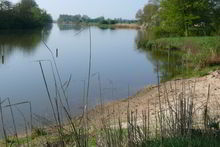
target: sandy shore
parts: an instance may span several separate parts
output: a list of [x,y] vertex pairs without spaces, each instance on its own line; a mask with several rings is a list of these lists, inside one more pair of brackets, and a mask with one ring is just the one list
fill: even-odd
[[[95,125],[99,124],[103,118],[107,118],[110,120],[116,120],[120,117],[122,121],[126,122],[128,106],[129,104],[129,109],[134,112],[138,114],[138,118],[141,122],[142,117],[142,113],[149,110],[150,118],[154,118],[155,112],[159,110],[159,94],[158,89],[160,92],[160,97],[162,105],[162,109],[165,110],[167,109],[167,100],[174,108],[175,99],[177,100],[182,96],[186,98],[186,101],[190,96],[193,100],[193,111],[195,112],[193,117],[198,121],[202,121],[201,115],[204,111],[204,107],[207,102],[208,97],[208,106],[209,114],[214,118],[219,119],[220,117],[220,71],[215,71],[203,77],[195,78],[174,80],[159,84],[159,89],[157,85],[153,85],[142,89],[133,96],[120,100],[108,103],[104,105],[101,112],[101,106],[98,106],[89,112],[89,117],[91,121]],[[208,94],[209,84],[210,86],[209,97]]]

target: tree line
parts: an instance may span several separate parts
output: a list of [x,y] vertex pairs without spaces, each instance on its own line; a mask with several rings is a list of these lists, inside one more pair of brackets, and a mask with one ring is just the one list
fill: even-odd
[[7,0],[0,0],[0,29],[18,29],[35,28],[42,27],[52,22],[52,17],[44,10],[40,8],[39,7],[35,1],[36,0],[21,0],[21,2],[14,4],[11,2]]
[[109,18],[107,19],[104,17],[103,16],[95,18],[91,18],[86,15],[82,15],[79,14],[75,15],[60,15],[58,21],[58,23],[66,23],[64,24],[73,23],[92,23],[105,24],[110,25],[120,23],[135,23],[138,21],[134,20],[130,20],[118,18],[114,19],[109,19]]
[[157,36],[201,36],[220,35],[220,0],[150,0],[148,4],[142,9],[137,12],[136,17],[143,26],[149,31],[153,32]]

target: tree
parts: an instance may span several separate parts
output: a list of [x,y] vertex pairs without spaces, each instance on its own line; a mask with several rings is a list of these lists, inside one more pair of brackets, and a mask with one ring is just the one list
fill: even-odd
[[159,5],[157,3],[153,2],[150,3],[146,5],[145,6],[142,11],[141,8],[136,14],[136,18],[138,19],[141,24],[145,24],[149,27],[147,28],[152,28],[154,26],[158,25],[158,15]]
[[143,10],[141,9],[140,8],[136,14],[136,19],[137,19],[142,23]]
[[10,10],[12,7],[12,3],[9,1],[5,0],[1,0],[0,3],[0,10]]
[[28,9],[28,10],[34,7],[38,7],[37,2],[36,4],[35,0],[21,0],[21,1],[20,5],[24,8]]
[[29,28],[42,27],[46,25],[47,24],[52,22],[52,17],[43,10],[38,7],[37,3],[33,0],[21,0],[21,2],[14,5],[9,1],[5,0],[1,0],[0,3],[0,21],[1,21],[0,25],[0,29],[10,29],[14,28],[21,29]]
[[161,25],[161,27],[171,33],[181,35],[187,36],[190,35],[209,35],[213,29],[212,23],[213,13],[214,15],[215,0],[162,0],[160,4],[161,9],[160,14],[162,20]]
[[83,15],[81,19],[83,20],[81,21],[89,22],[90,19],[91,18],[86,15]]
[[220,2],[217,2],[216,5],[214,12],[213,23],[215,31],[216,36],[217,35],[220,35]]

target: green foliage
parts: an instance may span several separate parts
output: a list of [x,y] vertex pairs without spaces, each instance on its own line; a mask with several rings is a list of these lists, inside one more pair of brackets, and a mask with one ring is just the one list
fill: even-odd
[[[139,33],[136,41],[138,47],[147,49],[151,51],[156,60],[160,60],[159,56],[158,51],[152,51],[153,50],[178,50],[182,52],[182,54],[177,62],[184,67],[183,71],[175,70],[175,76],[181,73],[180,77],[186,77],[197,76],[206,74],[210,71],[217,65],[220,65],[220,40],[218,36],[220,33],[220,4],[219,0],[160,0],[159,3],[150,3],[145,6],[143,10],[138,10],[137,17],[146,29],[143,33]],[[166,65],[162,65],[161,69],[165,71],[164,73],[167,73],[167,69],[171,69]],[[205,36],[203,37],[187,37],[189,36]],[[206,37],[209,36],[213,36],[215,35],[218,37]],[[172,75],[167,77],[173,77],[172,73],[168,75]]]
[[139,10],[136,15],[136,17],[140,22],[142,24],[146,23],[149,26],[147,27],[154,26],[158,25],[159,20],[158,16],[158,12],[159,6],[160,5],[152,4],[151,3],[147,5],[142,9],[144,10]]
[[220,35],[220,1],[218,6],[217,4],[215,11],[214,12],[214,18],[211,20],[213,20],[213,24],[214,26],[215,32],[212,33],[215,35]]
[[163,0],[160,5],[161,7],[160,15],[161,17],[161,27],[168,30],[171,34],[177,34],[178,36],[201,35],[210,35],[211,33],[214,29],[212,23],[212,18],[215,16],[213,15],[215,8],[215,4],[213,0],[193,0],[195,1],[189,0]]
[[60,23],[65,23],[63,22],[68,23],[75,22],[76,23],[80,23],[82,18],[83,21],[86,21],[90,18],[83,16],[85,17],[81,18],[81,15],[73,15],[75,16],[69,15],[60,15],[58,21]]
[[139,19],[140,23],[146,26],[147,31],[152,31],[156,26],[156,33],[160,35],[160,37],[166,37],[168,33],[170,37],[171,36],[201,36],[218,35],[220,26],[220,6],[217,0],[160,0],[160,3],[150,3],[143,8],[143,10],[139,10],[137,14],[136,13],[136,18]]
[[8,1],[3,0],[1,1],[0,2],[0,21],[1,19],[0,29],[18,29],[33,28],[42,27],[52,22],[52,18],[46,11],[39,8],[37,4],[34,0],[23,0],[15,5],[13,5]]
[[32,137],[33,139],[41,136],[46,136],[48,133],[42,128],[34,128],[32,135]]

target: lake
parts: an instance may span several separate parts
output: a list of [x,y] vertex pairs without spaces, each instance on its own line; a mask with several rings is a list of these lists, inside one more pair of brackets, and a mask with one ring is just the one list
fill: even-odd
[[[64,86],[68,85],[66,92],[71,110],[72,116],[82,112],[84,90],[84,86],[87,86],[88,71],[89,65],[89,33],[88,28],[84,28],[80,26],[60,26],[53,24],[52,28],[44,31],[37,30],[27,31],[1,31],[0,36],[0,55],[1,59],[0,70],[0,96],[2,100],[8,97],[11,99],[11,103],[16,103],[30,100],[35,117],[40,116],[48,118],[52,118],[51,109],[43,79],[41,69],[38,60],[52,60],[51,54],[42,41],[43,39],[54,54],[61,79]],[[174,73],[170,69],[171,63],[175,63],[175,57],[166,52],[159,52],[145,51],[136,47],[136,42],[139,32],[138,30],[124,29],[101,29],[97,27],[91,27],[92,41],[92,52],[91,75],[89,95],[89,108],[99,104],[99,82],[101,82],[102,97],[105,103],[127,97],[134,94],[142,88],[148,85],[157,83],[157,75],[156,70],[157,64],[161,64],[164,71],[159,73],[162,77],[170,73]],[[42,61],[42,65],[43,69],[50,93],[53,99],[56,95],[54,83],[53,74],[50,63],[46,61]],[[18,108],[23,112],[28,119],[29,105],[23,105]],[[4,112],[6,119],[4,124],[11,125],[11,118],[6,116],[8,113],[5,107]],[[14,108],[16,119],[22,120],[19,112]],[[21,121],[17,121],[21,125],[24,123]],[[37,124],[36,117],[33,123]],[[98,72],[100,76],[100,80],[98,80]],[[67,81],[71,79],[69,83]]]

